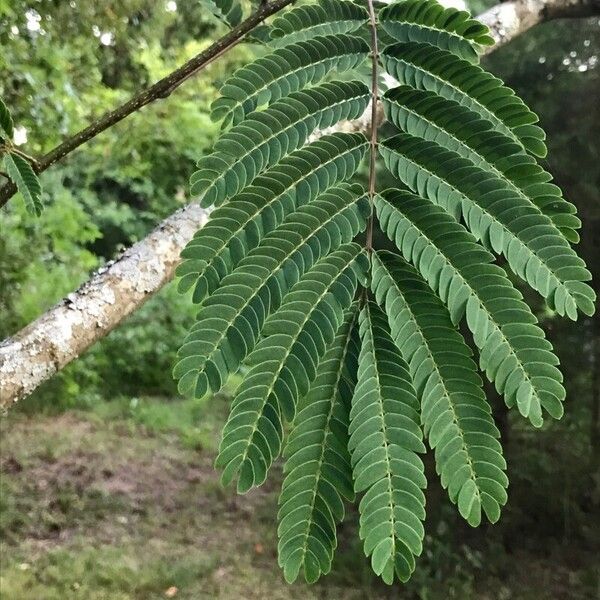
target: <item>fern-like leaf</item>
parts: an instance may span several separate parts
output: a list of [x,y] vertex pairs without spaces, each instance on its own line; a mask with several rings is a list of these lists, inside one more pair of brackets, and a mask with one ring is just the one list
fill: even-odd
[[286,155],[304,145],[313,131],[329,127],[342,120],[356,118],[364,112],[369,100],[369,90],[362,82],[328,82],[307,90],[291,93],[287,98],[277,101],[264,111],[256,111],[243,121],[221,136],[215,145],[215,153],[203,158],[198,163],[199,170],[191,177],[192,194],[201,196],[201,206],[219,205],[238,193],[266,168],[274,165]]
[[430,446],[435,449],[436,469],[452,501],[457,504],[461,515],[473,526],[480,525],[482,508],[492,524],[500,518],[500,507],[506,503],[508,479],[505,473],[506,465],[498,439],[499,433],[494,423],[470,349],[452,323],[447,309],[413,268],[392,252],[377,251],[373,254],[371,287],[379,305],[385,309],[393,338],[409,368],[421,405],[421,418]]
[[29,162],[17,154],[8,152],[3,158],[5,169],[7,173],[16,186],[23,198],[28,212],[33,215],[39,216],[43,209],[43,204],[41,199],[42,189],[40,182]]
[[278,552],[280,565],[288,582],[294,582],[302,569],[307,582],[314,582],[323,574],[328,573],[336,546],[336,526],[344,517],[343,499],[351,501],[354,497],[348,442],[349,411],[354,384],[347,369],[354,325],[358,312],[356,303],[349,312],[334,341],[319,364],[316,376],[307,395],[302,400],[283,454],[286,460],[284,470],[286,474],[279,499],[278,528],[279,539]]
[[277,228],[288,215],[299,207],[314,200],[317,196],[331,187],[350,178],[357,169],[364,156],[368,142],[362,134],[335,133],[322,138],[282,159],[279,163],[255,179],[252,185],[236,196],[226,205],[212,212],[208,222],[194,237],[182,252],[183,261],[177,270],[180,291],[185,292],[194,287],[193,302],[200,302],[217,288],[222,278],[231,272],[250,250],[257,246],[265,235]]
[[180,360],[174,368],[174,376],[179,379],[179,392],[201,397],[210,389],[218,392],[257,342],[266,318],[279,307],[284,295],[315,262],[344,243],[350,242],[365,226],[370,211],[369,203],[357,184],[351,187],[335,188],[291,214],[281,227],[266,236],[258,247],[250,253],[231,274],[223,279],[221,287],[205,302],[179,353]]
[[472,236],[446,212],[429,201],[408,192],[392,190],[375,199],[377,214],[383,230],[396,245],[406,260],[412,263],[449,308],[453,323],[457,323],[464,315],[480,352],[480,365],[499,392],[504,394],[508,406],[517,405],[521,414],[538,427],[543,423],[542,407],[554,418],[560,418],[563,412],[562,402],[565,396],[561,373],[556,367],[558,361],[542,331],[536,324],[537,320],[501,268],[493,264],[493,256],[478,244]]
[[365,280],[368,263],[362,249],[356,244],[347,244],[323,259],[296,284],[287,295],[281,307],[265,324],[262,339],[246,360],[249,371],[236,392],[230,415],[223,431],[223,436],[216,465],[223,468],[223,482],[228,483],[238,474],[237,490],[242,493],[263,482],[270,466],[280,452],[283,434],[282,417],[291,422],[295,418],[297,400],[308,392],[309,386],[316,376],[317,366],[344,320],[344,311],[350,308],[359,281]]
[[471,18],[468,12],[458,10],[454,8],[445,8],[434,0],[405,0],[393,3],[380,11],[379,16],[380,22],[384,30],[399,42],[417,42],[429,44],[451,52],[462,58],[472,62],[478,62],[478,45],[493,45],[494,41],[489,34],[488,28],[480,22]]
[[[502,255],[509,269],[540,294],[558,315],[593,314],[595,298],[588,270],[570,246],[579,240],[580,219],[536,158],[546,155],[545,137],[536,116],[510,88],[478,66],[479,54],[492,40],[486,27],[465,12],[443,7],[434,0],[359,1],[319,0],[294,6],[247,35],[265,45],[263,54],[228,78],[212,108],[213,119],[222,119],[222,131],[211,154],[201,158],[190,183],[202,206],[214,208],[207,224],[187,246],[177,271],[180,291],[193,291],[192,300],[200,305],[198,316],[183,344],[174,371],[180,392],[199,396],[219,390],[234,372],[242,375],[217,457],[224,484],[236,479],[239,493],[261,484],[284,445],[285,421],[292,424],[279,511],[279,561],[289,582],[301,575],[310,583],[331,569],[337,526],[344,514],[343,501],[360,492],[360,535],[374,571],[386,581],[407,580],[423,547],[426,481],[419,453],[424,451],[421,427],[435,455],[436,472],[460,514],[472,525],[497,521],[507,498],[506,462],[479,372],[483,371],[507,403],[540,427],[544,412],[560,418],[565,394],[556,356],[530,308],[493,255]],[[327,128],[362,116],[371,100],[374,116],[382,103],[387,120],[402,132],[383,142],[374,127],[369,142],[363,134],[324,134]],[[401,188],[378,194],[379,154]],[[396,244],[399,253],[377,251],[378,227]],[[368,193],[356,182],[368,148]],[[383,94],[385,70],[401,84]],[[230,14],[237,0],[213,0]],[[479,371],[469,345],[471,336],[478,351]],[[464,319],[469,340],[458,330]]]
[[350,412],[349,443],[356,492],[366,492],[360,502],[360,536],[364,541],[364,553],[371,558],[372,569],[387,583],[392,584],[395,573],[401,581],[407,581],[415,567],[415,557],[421,554],[424,535],[425,499],[422,489],[426,487],[423,463],[417,453],[425,451],[419,425],[419,406],[406,364],[390,337],[386,317],[375,303],[367,302],[359,317],[361,342],[357,383]]

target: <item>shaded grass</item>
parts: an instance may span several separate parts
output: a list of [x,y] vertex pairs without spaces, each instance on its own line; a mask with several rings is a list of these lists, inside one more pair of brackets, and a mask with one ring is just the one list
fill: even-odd
[[57,416],[30,416],[14,413],[1,420],[0,495],[1,574],[0,589],[2,600],[106,599],[127,600],[166,598],[276,599],[282,598],[347,600],[399,598],[442,599],[496,599],[592,598],[597,586],[595,563],[586,553],[572,565],[564,566],[567,549],[508,555],[501,541],[501,528],[470,530],[460,524],[434,484],[428,493],[430,519],[424,554],[409,586],[388,588],[372,576],[356,535],[356,514],[352,508],[339,531],[339,547],[331,574],[312,587],[300,583],[287,587],[277,566],[276,511],[282,469],[277,463],[266,486],[241,497],[222,487],[212,466],[221,428],[229,406],[226,395],[201,400],[135,399],[123,398],[91,405],[88,410],[71,410]]

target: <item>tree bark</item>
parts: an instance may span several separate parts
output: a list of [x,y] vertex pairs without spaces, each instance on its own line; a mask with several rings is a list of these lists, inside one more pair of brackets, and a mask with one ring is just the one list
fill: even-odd
[[489,27],[492,35],[496,42],[494,46],[486,50],[487,54],[510,41],[517,36],[539,23],[560,18],[582,18],[600,14],[600,0],[516,0],[514,1],[502,2],[480,15],[478,19]]
[[195,204],[191,204],[168,217],[148,236],[128,249],[118,258],[97,271],[91,279],[17,334],[0,344],[0,406],[6,408],[13,402],[28,395],[42,383],[64,367],[116,327],[173,277],[181,250],[208,218],[208,211]]
[[[0,343],[0,407],[7,408],[14,402],[28,395],[42,383],[79,356],[93,344],[106,335],[172,278],[182,250],[193,235],[207,220],[208,213],[195,204],[190,204],[161,223],[148,237],[134,245],[115,261],[95,273],[89,281],[15,335]],[[483,13],[479,19],[489,26],[497,43],[490,51],[504,44],[540,22],[561,17],[582,17],[600,13],[600,0],[518,0],[503,3]]]

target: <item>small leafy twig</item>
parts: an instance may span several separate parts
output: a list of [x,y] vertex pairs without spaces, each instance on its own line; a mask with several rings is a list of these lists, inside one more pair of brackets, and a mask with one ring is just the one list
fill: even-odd
[[5,103],[0,99],[0,132],[3,136],[0,140],[0,155],[6,171],[0,171],[0,175],[9,180],[2,189],[12,186],[22,194],[28,211],[32,214],[39,215],[44,207],[41,201],[42,187],[35,171],[38,166],[38,162],[35,158],[16,148],[12,141],[14,133],[14,123],[9,110]]
[[[138,94],[121,106],[93,122],[81,131],[65,140],[37,161],[35,172],[39,174],[96,136],[145,106],[158,99],[165,98],[191,76],[203,69],[217,58],[239,43],[249,33],[265,19],[281,10],[294,1],[292,0],[274,0],[261,4],[255,12],[208,48],[191,59],[173,72]],[[0,207],[4,206],[17,189],[14,183],[8,183],[0,188]],[[0,107],[0,119],[3,119],[2,109]]]

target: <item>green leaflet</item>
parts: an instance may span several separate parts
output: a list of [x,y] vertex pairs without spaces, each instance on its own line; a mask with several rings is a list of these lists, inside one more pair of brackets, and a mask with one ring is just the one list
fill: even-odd
[[224,119],[223,126],[240,123],[250,113],[262,105],[268,105],[295,92],[324,79],[333,69],[342,72],[354,69],[364,61],[369,51],[369,45],[360,38],[343,34],[334,34],[292,44],[274,51],[237,70],[225,83],[221,89],[221,97],[214,101],[211,108],[211,119],[216,120]]
[[200,302],[217,288],[222,278],[229,274],[251,249],[257,246],[264,236],[279,226],[285,217],[299,207],[311,201],[332,186],[350,178],[357,169],[364,156],[368,143],[363,134],[338,133],[325,136],[282,159],[279,163],[255,179],[252,185],[236,196],[226,205],[217,209],[211,213],[208,223],[200,229],[182,252],[183,261],[175,273],[180,277],[179,290],[185,292],[194,287],[194,302]]
[[12,118],[10,112],[5,104],[0,97],[0,135],[0,139],[5,136],[10,141],[12,140],[14,133],[14,126]]
[[201,2],[207,6],[209,11],[217,18],[232,28],[238,26],[243,17],[243,10],[238,0],[201,0]]
[[199,169],[191,177],[191,194],[201,196],[201,206],[219,205],[243,190],[263,170],[274,165],[286,155],[304,145],[314,130],[326,128],[344,119],[354,119],[363,113],[369,101],[369,90],[363,83],[353,82],[328,82],[308,90],[291,93],[287,98],[277,101],[263,111],[254,112],[246,119],[221,136],[215,145],[215,153],[198,160]]
[[496,427],[469,347],[453,325],[446,308],[415,270],[398,256],[390,252],[378,251],[373,254],[371,288],[379,305],[385,309],[393,338],[409,368],[421,405],[421,418],[430,446],[435,450],[436,466],[443,487],[448,489],[450,499],[458,505],[461,515],[473,526],[480,525],[482,508],[492,524],[499,519],[501,506],[506,503],[508,480],[505,473],[506,465],[498,439],[499,433]]
[[479,113],[481,117],[488,120],[500,131],[511,137],[523,146],[526,151],[540,157],[546,157],[545,134],[541,128],[535,125],[538,118],[511,89],[505,86],[501,80],[486,72],[482,68],[445,51],[427,44],[403,43],[386,47],[381,56],[382,63],[387,72],[401,83],[419,89],[428,90],[446,98],[453,100]]
[[350,33],[355,31],[368,21],[368,14],[365,9],[351,2],[335,0],[325,0],[315,4],[305,5],[296,7],[280,16],[274,19],[270,35],[270,46],[280,47],[294,43],[311,39],[318,36],[342,33]]
[[589,315],[594,313],[595,292],[585,282],[592,278],[585,265],[548,218],[525,196],[521,195],[503,179],[435,143],[404,134],[400,134],[383,142],[380,149],[388,169],[414,191],[441,205],[457,219],[461,214],[476,239],[484,239],[489,247],[505,256],[512,271],[536,289],[558,313],[576,320],[578,309]]
[[426,486],[423,463],[416,452],[425,452],[419,422],[419,406],[406,364],[390,336],[385,316],[376,304],[367,301],[359,316],[361,345],[358,370],[358,379],[352,400],[349,431],[350,437],[348,447],[351,453],[355,491],[365,493],[360,503],[360,536],[364,543],[365,554],[371,557],[372,568],[386,583],[392,584],[395,573],[401,581],[407,581],[415,567],[415,557],[421,554],[424,535],[425,497],[422,491]]
[[495,129],[491,122],[481,117],[476,111],[429,91],[415,89],[408,86],[400,86],[384,93],[383,102],[387,119],[405,132],[436,143],[460,155],[486,171],[490,171],[502,179],[512,192],[530,200],[546,215],[569,241],[576,242],[580,239],[575,229],[581,228],[581,222],[575,215],[577,207],[563,199],[560,188],[549,183],[552,179],[551,175],[538,165],[533,157],[523,153],[521,146],[510,137]]
[[344,319],[344,311],[350,308],[359,280],[364,283],[368,264],[361,247],[356,244],[347,244],[323,259],[296,284],[286,296],[279,311],[269,318],[263,329],[263,338],[246,360],[249,371],[236,392],[230,415],[225,427],[216,466],[224,468],[222,480],[227,483],[238,475],[237,490],[242,493],[263,482],[270,466],[280,452],[282,441],[282,416],[291,421],[295,418],[297,400],[306,393],[315,377],[318,363],[333,340]]
[[181,393],[202,397],[210,388],[214,392],[220,390],[232,373],[236,372],[243,359],[255,347],[267,316],[277,310],[286,292],[321,258],[342,244],[350,242],[365,226],[370,207],[361,187],[356,184],[332,189],[290,215],[280,227],[265,237],[259,246],[252,251],[248,255],[231,274],[224,278],[219,289],[206,300],[179,352],[179,360],[174,369],[174,376],[179,379],[178,389]]
[[538,427],[542,425],[542,407],[554,418],[562,417],[565,393],[560,372],[556,367],[558,361],[542,331],[536,324],[537,320],[507,277],[503,269],[493,264],[493,256],[479,245],[471,235],[447,213],[427,200],[401,190],[389,190],[375,200],[377,215],[383,230],[396,245],[406,260],[412,263],[449,308],[453,323],[458,323],[465,315],[467,324],[480,351],[480,365],[490,380],[494,382],[499,393],[503,393],[508,406],[517,405],[520,412]]
[[389,5],[379,12],[379,20],[384,30],[399,42],[420,42],[429,44],[451,52],[462,58],[472,62],[478,62],[478,45],[491,45],[495,41],[490,37],[488,28],[480,22],[471,18],[468,12],[458,10],[454,8],[445,8],[434,0],[403,0]]
[[302,569],[306,581],[310,583],[329,572],[336,545],[336,526],[344,517],[343,498],[351,502],[354,497],[348,442],[349,409],[354,385],[347,369],[354,325],[358,312],[356,302],[349,312],[335,339],[319,364],[316,376],[308,393],[301,402],[283,453],[286,460],[284,471],[286,475],[279,499],[278,527],[279,543],[278,547],[279,563],[288,582],[294,582]]
[[23,197],[28,212],[33,215],[39,216],[43,209],[43,204],[41,199],[42,189],[38,178],[28,161],[17,154],[9,152],[3,156],[4,167],[7,173]]

